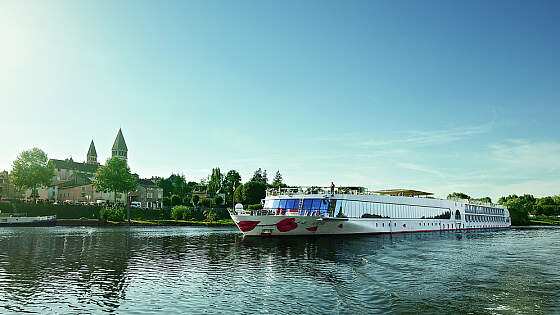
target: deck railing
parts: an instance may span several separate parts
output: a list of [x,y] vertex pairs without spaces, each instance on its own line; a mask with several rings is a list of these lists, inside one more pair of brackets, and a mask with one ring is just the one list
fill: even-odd
[[266,192],[266,196],[291,195],[296,195],[319,194],[345,194],[368,195],[377,194],[369,191],[364,187],[334,187],[334,191],[331,187],[311,186],[299,186],[297,187],[273,188],[268,188]]
[[476,200],[468,199],[454,198],[450,198],[446,200],[449,200],[459,202],[467,204],[483,206],[497,208],[504,209],[508,208],[502,205],[492,203],[484,202]]

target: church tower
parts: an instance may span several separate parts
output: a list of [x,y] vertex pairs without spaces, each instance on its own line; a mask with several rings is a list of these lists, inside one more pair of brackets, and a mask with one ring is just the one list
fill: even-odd
[[127,161],[127,154],[128,150],[122,133],[121,129],[119,129],[118,133],[113,145],[112,150],[112,157],[117,157],[126,161]]
[[92,140],[90,144],[89,149],[87,155],[87,164],[97,164],[97,155],[95,147],[93,140]]

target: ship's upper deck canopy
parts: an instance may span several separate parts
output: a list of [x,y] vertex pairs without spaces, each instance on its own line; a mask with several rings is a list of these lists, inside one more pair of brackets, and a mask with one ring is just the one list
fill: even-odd
[[400,196],[416,197],[417,196],[429,196],[434,194],[432,193],[415,190],[405,189],[389,189],[387,190],[382,190],[374,191],[374,193],[377,193],[385,195]]
[[332,194],[330,193],[339,194],[373,194],[364,187],[355,186],[337,187],[331,187],[309,186],[296,186],[298,187],[272,188],[267,189],[267,196],[292,195],[320,194]]
[[377,194],[397,196],[418,197],[424,197],[434,195],[432,193],[408,189],[393,189],[373,191],[368,191],[368,188],[357,186],[326,187],[314,186],[297,186],[299,187],[269,188],[267,191],[267,196],[290,195],[322,194],[342,194],[365,195],[373,195]]

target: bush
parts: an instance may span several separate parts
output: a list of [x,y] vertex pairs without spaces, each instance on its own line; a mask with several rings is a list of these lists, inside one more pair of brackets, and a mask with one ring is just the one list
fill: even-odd
[[201,207],[206,208],[210,208],[212,205],[212,201],[214,201],[210,198],[203,198],[205,199],[201,199],[198,204]]
[[192,200],[190,196],[185,196],[183,200],[183,205],[187,206],[191,206],[192,204]]
[[184,219],[185,215],[185,213],[188,209],[187,207],[183,206],[174,206],[172,209],[171,213],[171,217],[175,220],[180,220]]
[[206,221],[213,222],[217,221],[217,217],[216,213],[212,210],[207,210],[206,212],[205,210],[205,215]]
[[163,205],[168,207],[171,206],[171,201],[169,197],[163,197]]
[[247,209],[250,210],[259,210],[263,208],[263,205],[259,203],[260,204],[256,204],[248,205]]
[[116,207],[105,207],[101,209],[100,214],[100,219],[104,221],[108,221],[123,222],[126,220],[126,215],[125,211],[123,207],[118,207],[114,206]]

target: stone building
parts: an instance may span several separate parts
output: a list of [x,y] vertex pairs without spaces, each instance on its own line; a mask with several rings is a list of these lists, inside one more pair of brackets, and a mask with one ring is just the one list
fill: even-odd
[[[45,199],[62,201],[85,202],[94,202],[98,200],[113,200],[113,194],[90,192],[93,188],[92,183],[94,175],[100,165],[97,160],[97,154],[94,142],[92,139],[87,153],[85,162],[76,162],[71,158],[63,160],[52,159],[48,162],[54,169],[54,174],[51,186],[46,188],[39,189],[39,199]],[[112,148],[112,157],[117,157],[126,160],[128,151],[121,128],[119,129]],[[120,200],[125,200],[125,196],[121,196]],[[59,196],[62,192],[63,196]],[[61,191],[62,187],[65,190]]]
[[23,192],[17,188],[10,182],[9,174],[7,171],[3,171],[1,172],[0,173],[0,200],[5,199],[19,199],[23,197]]
[[152,209],[158,209],[162,208],[163,204],[163,188],[158,187],[154,181],[150,179],[139,179],[138,182],[137,190],[131,193],[132,201],[136,201],[140,202],[142,207]]
[[[100,192],[95,190],[93,186],[93,178],[83,174],[84,173],[75,173],[74,175],[67,179],[57,183],[57,196],[56,200],[60,202],[65,202],[80,203],[84,202],[89,203],[94,203],[101,201],[113,202],[115,200],[115,196],[114,192]],[[121,193],[117,193],[116,200],[119,203],[126,203],[126,194]]]

